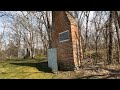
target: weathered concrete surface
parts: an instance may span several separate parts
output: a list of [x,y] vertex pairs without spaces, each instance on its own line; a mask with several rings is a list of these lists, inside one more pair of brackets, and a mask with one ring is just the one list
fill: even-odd
[[50,49],[48,49],[48,67],[52,69],[53,72],[57,72],[58,71],[57,58],[57,50],[54,48]]

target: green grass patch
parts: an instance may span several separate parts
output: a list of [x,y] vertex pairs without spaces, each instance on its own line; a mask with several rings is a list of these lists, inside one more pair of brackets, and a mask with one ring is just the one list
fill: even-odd
[[78,73],[77,71],[77,73],[73,71],[59,71],[58,74],[54,74],[52,73],[50,68],[48,68],[47,61],[46,59],[41,59],[43,60],[39,59],[10,59],[12,60],[8,60],[0,61],[0,79],[85,79],[98,78],[102,76],[97,75],[99,76],[92,75],[94,76],[89,75],[91,76],[84,77],[82,76],[85,76],[86,73],[84,73],[84,70],[82,70]]
[[10,60],[7,60],[0,62],[0,79],[50,79],[54,77],[56,75],[52,73],[51,70],[52,69],[49,69],[47,65],[47,61],[45,60],[41,60],[43,61],[36,59],[38,60],[34,59],[14,59]]

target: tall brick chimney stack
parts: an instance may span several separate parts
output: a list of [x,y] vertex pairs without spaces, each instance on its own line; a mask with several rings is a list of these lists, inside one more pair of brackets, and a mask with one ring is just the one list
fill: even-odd
[[79,39],[78,28],[77,21],[75,19],[69,12],[65,11],[53,11],[52,14],[52,25],[53,25],[51,38],[52,40],[52,48],[56,48],[57,49],[57,53],[58,65],[59,69],[64,70],[62,69],[67,70],[74,70],[80,66],[79,51],[80,50],[79,45]]

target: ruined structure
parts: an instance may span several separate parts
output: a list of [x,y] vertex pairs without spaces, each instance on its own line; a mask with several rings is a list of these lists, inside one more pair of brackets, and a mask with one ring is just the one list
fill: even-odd
[[73,70],[79,67],[80,65],[80,49],[79,45],[80,47],[79,38],[78,27],[77,22],[73,16],[68,12],[64,11],[53,11],[52,14],[52,24],[53,26],[51,35],[52,43],[52,48],[56,48],[57,50],[57,58],[58,68],[64,70],[62,69],[67,70]]

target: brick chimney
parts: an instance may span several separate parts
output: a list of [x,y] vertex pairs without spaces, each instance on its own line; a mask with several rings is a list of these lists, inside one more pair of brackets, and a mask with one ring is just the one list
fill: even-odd
[[57,49],[57,53],[58,65],[59,69],[64,70],[73,70],[80,66],[79,53],[80,48],[79,47],[79,39],[78,28],[77,21],[75,19],[69,12],[65,11],[53,11],[52,14],[52,25],[53,25],[51,38],[52,40],[52,48],[56,48]]

